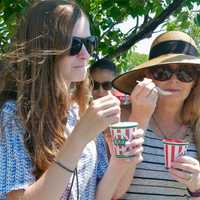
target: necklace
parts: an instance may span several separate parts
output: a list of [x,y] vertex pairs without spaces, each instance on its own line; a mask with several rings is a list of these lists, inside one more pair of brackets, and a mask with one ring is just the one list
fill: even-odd
[[[166,140],[169,136],[167,136],[163,130],[161,128],[159,124],[155,118],[153,114],[152,118],[155,125],[160,132]],[[171,134],[174,138],[174,136],[176,133],[182,131],[180,130],[184,127],[183,123],[182,125],[177,126],[179,127]]]

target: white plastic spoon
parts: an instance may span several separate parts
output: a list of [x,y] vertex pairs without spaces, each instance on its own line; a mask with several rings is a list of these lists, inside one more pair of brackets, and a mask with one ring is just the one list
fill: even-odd
[[[165,96],[172,95],[172,93],[168,91],[166,91],[157,86],[156,85],[153,89],[157,90],[160,96],[161,95]],[[135,82],[140,83],[142,82],[137,80],[137,81]]]

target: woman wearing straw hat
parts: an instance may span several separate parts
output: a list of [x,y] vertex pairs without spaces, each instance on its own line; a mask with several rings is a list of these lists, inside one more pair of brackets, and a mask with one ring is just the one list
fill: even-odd
[[[113,82],[113,86],[120,91],[131,95],[131,99],[132,105],[129,120],[138,122],[141,128],[145,129],[143,158],[143,162],[133,165],[131,170],[128,171],[126,177],[122,179],[116,190],[120,190],[121,185],[127,185],[128,192],[122,199],[126,199],[187,199],[191,197],[196,197],[200,200],[200,167],[199,162],[200,156],[196,151],[200,152],[200,81],[199,77],[200,61],[194,40],[185,33],[177,31],[171,31],[162,34],[155,39],[150,50],[149,61],[132,69],[132,70],[115,78]],[[176,139],[189,140],[190,142],[186,155],[180,156],[172,163],[172,167],[168,170],[165,167],[162,138],[172,138]],[[103,150],[99,148],[100,156]],[[100,160],[107,160],[99,156]],[[106,170],[106,164],[104,164],[104,170]]]

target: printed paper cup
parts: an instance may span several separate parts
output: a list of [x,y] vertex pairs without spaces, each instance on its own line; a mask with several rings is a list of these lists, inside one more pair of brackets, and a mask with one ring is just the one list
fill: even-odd
[[167,169],[171,168],[171,163],[176,160],[177,157],[181,155],[184,155],[186,153],[189,143],[179,139],[163,139],[164,149],[165,162],[165,166]]
[[113,149],[117,158],[126,158],[134,156],[132,155],[128,155],[125,153],[127,148],[126,146],[126,142],[131,141],[133,137],[133,133],[138,127],[138,123],[136,122],[120,122],[115,124],[114,124],[110,126],[110,130],[112,138]]

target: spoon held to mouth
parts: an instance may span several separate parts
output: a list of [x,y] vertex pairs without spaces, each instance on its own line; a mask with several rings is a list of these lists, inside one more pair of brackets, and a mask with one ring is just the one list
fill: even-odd
[[[172,93],[168,91],[164,90],[157,86],[156,86],[152,89],[155,90],[159,93],[159,95],[165,96],[172,95]],[[140,83],[142,82],[137,80],[137,81],[135,82]]]

